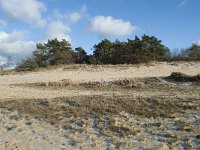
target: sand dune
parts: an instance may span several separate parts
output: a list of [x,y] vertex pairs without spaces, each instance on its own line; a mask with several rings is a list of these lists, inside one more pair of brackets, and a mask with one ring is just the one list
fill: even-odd
[[132,66],[134,65],[104,66],[100,66],[92,67],[84,65],[80,66],[75,65],[70,67],[64,67],[54,70],[48,70],[41,72],[32,72],[20,74],[1,76],[0,79],[0,87],[1,95],[0,99],[20,98],[39,98],[41,95],[41,98],[51,98],[67,96],[80,94],[81,95],[85,95],[95,93],[94,91],[80,91],[65,89],[66,90],[48,91],[44,90],[44,91],[32,88],[27,88],[15,86],[15,84],[25,84],[29,83],[48,82],[56,82],[60,81],[64,79],[69,79],[76,82],[98,81],[102,82],[103,81],[109,81],[122,78],[133,78],[156,77],[160,77],[169,76],[173,72],[181,72],[190,75],[196,75],[200,73],[200,63],[189,63],[163,63],[153,64],[148,66],[144,65]]
[[188,80],[178,81],[165,78],[173,72],[180,72],[192,76],[200,74],[200,62],[189,62],[169,63],[164,62],[145,65],[110,65],[104,66],[70,65],[62,66],[52,69],[45,69],[34,72],[15,72],[11,74],[0,76],[0,149],[11,150],[11,149],[22,150],[38,150],[59,149],[63,150],[68,149],[81,149],[85,150],[92,149],[111,149],[115,150],[122,149],[200,149],[200,121],[200,96],[199,75],[197,80]]

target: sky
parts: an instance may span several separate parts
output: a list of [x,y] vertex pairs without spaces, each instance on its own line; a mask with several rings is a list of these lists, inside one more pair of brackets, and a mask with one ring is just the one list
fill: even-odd
[[128,39],[133,39],[136,35],[140,37],[144,34],[155,36],[162,41],[163,44],[172,50],[178,48],[178,49],[190,47],[195,42],[200,43],[200,21],[199,17],[200,11],[200,0],[0,0],[0,65],[5,63],[8,61],[18,62],[30,55],[36,48],[36,43],[46,43],[48,39],[58,38],[60,40],[65,39],[71,43],[73,49],[80,46],[85,49],[87,53],[92,54],[92,47],[103,39],[106,38],[112,41],[117,40],[125,41]]

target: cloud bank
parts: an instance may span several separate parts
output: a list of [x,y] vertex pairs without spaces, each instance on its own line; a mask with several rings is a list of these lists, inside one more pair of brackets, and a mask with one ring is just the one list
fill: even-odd
[[35,23],[36,28],[37,27],[41,27],[45,25],[46,21],[46,20],[42,18],[42,11],[43,13],[46,9],[45,5],[41,1],[35,0],[0,0],[0,6],[3,11],[4,12],[11,18],[12,18],[18,21],[24,21],[30,23]]
[[8,57],[12,57],[10,58],[15,62],[19,62],[20,60],[25,58],[30,55],[33,50],[35,50],[35,42],[31,41],[27,41],[24,39],[26,34],[26,32],[22,31],[12,31],[11,33],[7,33],[2,31],[0,31],[0,61],[6,62],[4,61],[6,61]]
[[54,11],[51,17],[50,15],[49,21],[47,25],[47,27],[42,40],[43,41],[45,42],[46,41],[49,39],[57,38],[59,40],[65,39],[66,40],[70,42],[71,42],[71,38],[70,38],[69,34],[71,30],[71,26],[79,21],[85,17],[87,12],[87,7],[86,5],[82,5],[79,9],[78,11],[74,11],[70,13],[62,13],[58,10],[54,10]]
[[69,35],[68,34],[70,31],[70,29],[68,25],[60,21],[54,21],[50,23],[49,23],[46,31],[44,35],[44,39],[42,40],[47,41],[48,39],[52,39],[57,38],[59,40],[65,39],[66,40],[70,42],[71,40]]
[[114,19],[113,17],[109,16],[97,16],[92,19],[91,30],[93,32],[101,36],[121,36],[128,35],[132,34],[136,27],[133,26],[130,22],[122,20],[123,19]]

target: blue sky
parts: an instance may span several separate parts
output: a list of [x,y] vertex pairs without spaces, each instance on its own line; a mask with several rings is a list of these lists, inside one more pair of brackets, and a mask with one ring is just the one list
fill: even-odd
[[81,46],[89,53],[91,54],[93,45],[97,43],[104,38],[107,38],[111,40],[119,39],[120,40],[133,39],[136,35],[140,36],[144,34],[153,35],[162,40],[164,44],[172,50],[176,48],[185,48],[190,46],[194,42],[200,42],[200,23],[199,19],[200,9],[200,0],[0,0],[0,63],[5,63],[9,57],[14,61],[18,61],[30,55],[35,48],[35,44],[39,42],[45,42],[49,39],[56,38],[69,40],[73,48]]

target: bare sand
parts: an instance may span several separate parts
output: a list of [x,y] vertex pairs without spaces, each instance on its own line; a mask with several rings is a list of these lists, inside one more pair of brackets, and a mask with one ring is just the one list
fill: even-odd
[[184,73],[190,75],[195,75],[200,74],[200,63],[194,63],[190,62],[182,63],[167,63],[154,63],[148,66],[144,65],[132,66],[134,65],[104,66],[92,66],[92,67],[84,65],[80,66],[75,65],[70,67],[64,67],[53,70],[46,71],[40,72],[32,72],[20,74],[0,76],[0,89],[1,93],[0,96],[0,100],[26,98],[51,98],[67,96],[86,95],[99,94],[99,91],[85,91],[64,89],[60,90],[43,90],[39,89],[15,86],[17,84],[23,84],[45,82],[58,82],[65,79],[69,79],[76,82],[80,82],[97,81],[101,82],[106,81],[110,81],[118,79],[131,78],[157,77],[162,77],[169,76],[173,72],[179,72]]

